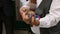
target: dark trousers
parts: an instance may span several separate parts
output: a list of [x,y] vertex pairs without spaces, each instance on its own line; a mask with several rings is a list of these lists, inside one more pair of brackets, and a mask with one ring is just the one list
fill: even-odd
[[41,34],[60,34],[60,21],[56,26],[48,28],[41,28],[40,30]]
[[50,28],[40,28],[40,33],[43,34],[50,34],[49,29]]
[[14,23],[13,25],[14,21],[14,17],[12,16],[7,16],[5,15],[2,7],[0,7],[0,34],[2,34],[2,31],[3,27],[2,29],[3,23],[4,23],[6,31],[6,34],[13,34]]

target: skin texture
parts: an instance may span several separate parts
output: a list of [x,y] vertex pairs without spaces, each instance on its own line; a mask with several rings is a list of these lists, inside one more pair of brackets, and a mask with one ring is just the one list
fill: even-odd
[[[34,25],[38,25],[40,23],[35,22],[34,16],[31,17],[31,18],[30,20],[28,14],[34,14],[35,14],[34,10],[30,9],[28,12],[28,13],[27,15],[26,13],[27,7],[21,7],[20,9],[20,13],[24,22],[27,24],[29,24],[33,26]],[[36,4],[36,0],[30,0],[30,3],[34,4]],[[32,6],[31,4],[29,5]],[[31,20],[31,22],[29,21]]]

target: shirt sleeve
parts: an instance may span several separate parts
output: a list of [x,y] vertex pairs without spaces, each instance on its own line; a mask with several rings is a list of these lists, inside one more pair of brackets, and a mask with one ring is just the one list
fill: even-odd
[[39,26],[43,28],[47,28],[55,26],[60,20],[60,0],[53,0],[53,1],[50,8],[49,14],[48,14],[43,18],[40,19],[40,25]]

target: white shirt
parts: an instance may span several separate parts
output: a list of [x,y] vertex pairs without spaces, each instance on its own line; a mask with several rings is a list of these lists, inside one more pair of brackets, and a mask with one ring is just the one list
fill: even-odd
[[[22,3],[24,7],[28,7],[27,6],[29,2],[30,1],[22,0],[24,1],[20,0]],[[37,0],[37,8],[39,6],[42,1],[43,0]]]
[[48,13],[45,17],[40,19],[40,27],[44,27],[47,28],[55,26],[60,20],[60,0],[53,0],[49,11],[49,15]]
[[[39,20],[40,21],[40,25],[37,27],[47,28],[55,26],[60,20],[60,0],[53,0],[49,11],[49,14],[48,14],[44,17]],[[32,30],[35,34],[36,30],[35,32],[36,28],[34,31],[35,26],[30,28],[32,29]],[[37,8],[39,6],[40,2],[40,0],[37,0]],[[22,7],[28,7],[27,4],[24,6]]]
[[25,0],[20,0],[23,6],[24,5],[28,2]]
[[[49,14],[48,14],[43,18],[40,19],[40,27],[48,28],[52,26],[55,26],[60,20],[60,0],[53,0],[49,11]],[[37,7],[38,7],[42,0],[37,0]],[[28,1],[23,7],[29,7],[27,5]]]

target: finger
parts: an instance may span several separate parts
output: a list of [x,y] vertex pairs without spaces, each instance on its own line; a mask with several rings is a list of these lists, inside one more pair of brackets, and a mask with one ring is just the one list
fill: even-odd
[[21,7],[20,10],[21,13],[26,11],[26,7]]
[[30,24],[29,21],[29,19],[25,19],[23,20],[26,24]]
[[24,20],[26,16],[24,11],[22,15],[21,13],[21,15]]
[[37,26],[41,23],[39,21],[35,21],[35,25]]

